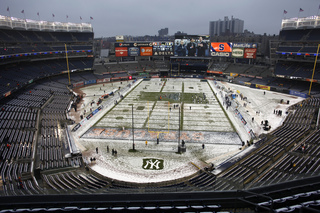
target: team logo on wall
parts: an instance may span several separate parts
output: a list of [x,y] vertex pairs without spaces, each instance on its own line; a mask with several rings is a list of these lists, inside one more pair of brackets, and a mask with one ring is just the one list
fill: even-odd
[[164,165],[163,164],[163,159],[148,158],[144,158],[143,161],[143,163],[142,168],[146,170],[162,170]]

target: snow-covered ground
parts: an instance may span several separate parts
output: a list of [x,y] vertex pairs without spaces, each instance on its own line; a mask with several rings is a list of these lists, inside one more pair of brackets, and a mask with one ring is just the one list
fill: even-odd
[[[268,120],[273,130],[282,123],[286,115],[286,108],[304,99],[294,96],[251,88],[223,82],[202,82],[198,79],[169,79],[165,84],[159,79],[152,79],[147,81],[138,82],[132,86],[130,93],[110,111],[113,106],[106,106],[104,111],[95,117],[94,121],[83,125],[74,135],[81,150],[90,167],[101,174],[114,179],[131,182],[147,183],[173,180],[191,175],[211,163],[218,165],[241,151],[241,141],[251,140],[247,130],[251,128],[257,136],[262,133],[266,133],[261,127],[260,121]],[[178,137],[179,116],[178,109],[164,101],[144,101],[139,99],[141,91],[169,93],[181,93],[184,87],[184,93],[204,93],[210,103],[185,103],[183,110],[183,131],[181,131],[181,139],[186,139],[186,152],[178,154]],[[222,109],[216,99],[217,96],[222,106],[224,96],[228,91],[239,92],[248,98],[245,102],[238,97],[233,103],[248,123],[245,127],[236,115],[232,107]],[[82,88],[83,93],[90,95],[84,97],[84,104],[80,104],[79,111],[83,112],[82,107],[88,107],[88,103],[93,99],[92,94],[96,94],[103,90],[99,85],[95,85]],[[132,116],[131,105],[134,105],[135,148],[137,152],[128,152],[133,146],[133,137],[131,128]],[[283,116],[275,115],[273,110],[283,110]],[[128,81],[122,84],[114,82],[115,86],[127,87]],[[238,134],[234,132],[225,113],[227,114]],[[285,103],[289,100],[290,104],[279,104],[282,98]],[[112,155],[112,149],[117,150],[117,155]],[[155,139],[159,136],[160,140],[158,145]],[[164,166],[157,167],[161,161]],[[108,105],[105,99],[102,104]],[[96,161],[89,161],[94,157]],[[105,83],[104,87],[111,85]],[[211,88],[217,95],[213,94]],[[98,153],[95,152],[98,146]]]

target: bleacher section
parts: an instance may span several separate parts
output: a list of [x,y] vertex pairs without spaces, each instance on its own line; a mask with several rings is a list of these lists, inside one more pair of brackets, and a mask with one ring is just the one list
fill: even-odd
[[[318,40],[320,33],[320,29],[314,28],[310,29],[301,29],[281,30],[277,47],[276,52],[276,56],[274,59],[276,62],[274,71],[274,75],[277,77],[289,79],[299,79],[302,81],[310,82],[313,76],[313,81],[316,88],[320,87],[319,86],[320,78],[320,70],[319,66],[315,65],[316,54],[318,49]],[[303,82],[298,85],[294,85],[296,90],[307,91],[308,89],[302,86]]]
[[[314,66],[315,65],[311,63],[293,62],[280,62],[276,64],[275,71],[275,75],[286,76],[290,76],[305,79],[311,79],[312,77],[313,70]],[[320,67],[316,67],[314,75],[314,79],[320,80]]]
[[225,72],[228,68],[230,65],[231,67],[233,66],[229,63],[212,63],[210,67],[207,69],[214,71],[220,71]]
[[0,67],[1,71],[0,76],[0,118],[0,137],[1,141],[0,154],[0,167],[2,182],[2,195],[23,195],[44,193],[44,187],[35,178],[32,174],[35,171],[46,171],[51,169],[68,168],[76,168],[82,165],[81,156],[68,156],[68,145],[64,128],[70,121],[66,119],[66,111],[72,97],[71,92],[66,88],[69,83],[67,74],[61,74],[67,72],[66,51],[65,43],[67,42],[68,59],[72,82],[89,80],[98,78],[91,71],[74,73],[76,71],[91,70],[93,66],[93,55],[92,50],[93,32],[69,32],[37,31],[5,29],[1,28],[0,33]]
[[[0,103],[0,113],[1,121],[0,138],[2,142],[0,149],[0,167],[3,183],[3,193],[7,195],[32,194],[36,194],[43,193],[43,188],[38,185],[31,177],[31,164],[35,163],[35,169],[42,171],[53,169],[66,168],[77,168],[82,166],[82,159],[78,156],[71,156],[65,157],[68,153],[68,145],[64,128],[69,122],[66,118],[66,111],[72,97],[72,93],[67,89],[68,81],[67,74],[54,77],[50,77],[30,86],[26,89],[22,89],[13,95],[8,99],[3,99]],[[94,77],[91,71],[90,72],[72,73],[73,82]],[[32,156],[35,151],[35,160],[33,163]],[[40,130],[37,137],[38,129]]]
[[253,65],[241,64],[230,64],[228,67],[227,71],[230,73],[232,73],[245,74],[247,70],[249,70],[252,66]]
[[[270,139],[264,143],[259,149],[235,165],[230,169],[224,172],[216,179],[223,183],[220,185],[227,185],[222,189],[234,189],[234,186],[241,184],[251,184],[256,183],[267,184],[288,181],[301,174],[306,174],[310,175],[315,174],[319,174],[320,163],[319,157],[314,154],[317,153],[318,146],[307,146],[306,144],[309,143],[310,139],[315,139],[314,143],[317,143],[318,130],[314,130],[314,122],[317,118],[317,114],[315,112],[320,108],[320,98],[313,98],[305,101],[301,104],[297,104],[292,107],[283,125],[271,133]],[[303,152],[301,147],[306,147],[308,147],[308,152],[303,148]],[[295,154],[297,150],[301,150],[299,154]]]
[[108,78],[113,78],[128,76],[132,75],[135,76],[140,76],[157,75],[159,76],[161,70],[163,71],[167,71],[170,69],[167,61],[141,61],[129,62],[113,63],[115,62],[110,63],[98,64],[94,65],[94,71],[98,74]]
[[[93,37],[93,32],[65,32],[43,31],[20,30],[12,29],[6,29],[2,28],[0,31],[0,40],[1,44],[0,53],[0,67],[1,71],[0,76],[0,91],[1,97],[6,96],[20,88],[21,88],[36,80],[49,76],[56,75],[67,71],[66,54],[66,47],[69,60],[69,70],[73,71],[78,70],[91,69],[93,66],[93,55],[92,51]],[[66,41],[68,46],[65,46]]]
[[59,32],[37,31],[16,30],[8,29],[0,29],[0,41],[3,43],[7,43],[14,42],[18,43],[25,42],[34,42],[32,43],[41,42],[92,42],[93,38],[93,33],[91,32]]
[[[27,85],[30,81],[40,79],[49,76],[58,74],[67,70],[66,60],[47,60],[49,61],[27,62],[22,62],[18,64],[9,64],[0,66],[0,68],[2,71],[0,74],[0,94],[4,94],[17,88],[21,88],[23,86]],[[69,59],[69,70],[83,70],[87,68],[91,68],[93,66],[93,62],[92,58],[85,58],[81,59]]]
[[320,30],[318,29],[300,29],[298,30],[281,30],[280,33],[280,40],[295,41],[316,41],[319,39],[318,35],[319,37]]

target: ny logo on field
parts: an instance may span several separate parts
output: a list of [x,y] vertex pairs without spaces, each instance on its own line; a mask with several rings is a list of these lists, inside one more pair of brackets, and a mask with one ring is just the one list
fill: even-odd
[[159,170],[163,169],[163,160],[161,159],[151,159],[147,158],[149,159],[143,159],[143,169],[150,170]]

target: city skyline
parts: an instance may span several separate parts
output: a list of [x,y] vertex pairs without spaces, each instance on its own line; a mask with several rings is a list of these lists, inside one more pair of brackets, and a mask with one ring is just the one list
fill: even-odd
[[110,37],[118,35],[127,35],[138,36],[149,35],[153,36],[158,34],[158,29],[169,28],[169,36],[179,31],[191,34],[209,34],[209,22],[232,16],[244,21],[244,28],[257,34],[279,34],[282,18],[307,17],[319,14],[320,4],[319,0],[310,0],[306,1],[300,0],[276,0],[264,1],[244,0],[240,2],[235,0],[230,0],[227,2],[220,2],[212,0],[206,0],[199,2],[189,0],[181,1],[174,1],[164,0],[159,3],[142,0],[124,0],[120,3],[114,0],[98,0],[90,2],[82,0],[67,0],[69,1],[56,0],[51,2],[39,0],[27,0],[29,1],[17,0],[13,1],[7,0],[1,0],[0,15],[37,20],[78,23],[85,22],[91,23],[96,37]]

